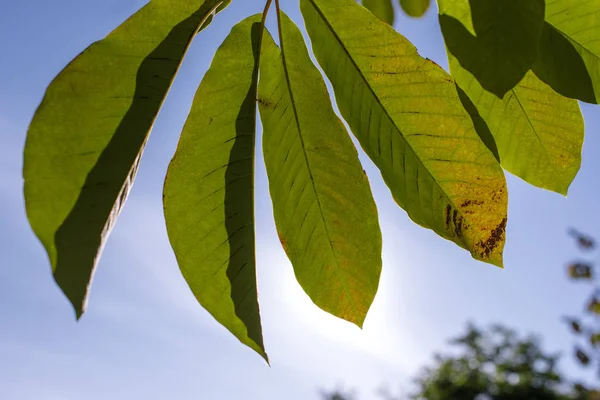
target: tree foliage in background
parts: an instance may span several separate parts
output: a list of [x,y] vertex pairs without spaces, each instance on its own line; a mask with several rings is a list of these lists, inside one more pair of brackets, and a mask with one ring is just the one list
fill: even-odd
[[[598,285],[598,268],[596,264],[597,260],[592,260],[588,255],[585,259],[581,258],[573,262],[568,265],[568,276],[572,281],[586,283],[592,287],[583,312],[578,316],[570,316],[564,318],[573,333],[576,337],[578,343],[574,348],[573,352],[575,357],[582,366],[587,367],[596,366],[599,378],[600,376],[600,288]],[[571,230],[570,232],[582,254],[586,253],[597,254],[597,245],[594,239],[575,230]]]
[[[475,259],[501,266],[507,220],[508,196],[503,168],[538,187],[564,194],[580,167],[584,128],[577,100],[596,103],[600,89],[600,0],[438,0],[439,19],[450,61],[450,74],[418,53],[413,44],[392,28],[394,4],[386,0],[298,0],[314,55],[332,85],[337,106],[350,129],[350,133],[334,112],[323,77],[312,61],[297,24],[288,18],[275,0],[276,32],[269,32],[264,26],[272,1],[267,0],[263,14],[251,16],[236,24],[216,53],[210,67],[199,86],[165,180],[164,209],[168,235],[182,273],[200,304],[245,344],[267,358],[263,341],[256,280],[254,216],[255,142],[262,140],[275,221],[281,243],[293,266],[298,282],[318,307],[361,326],[377,290],[381,269],[381,236],[375,201],[349,134],[353,134],[378,169],[396,201],[415,222],[470,252]],[[241,0],[152,0],[107,36],[89,46],[60,72],[49,86],[29,128],[24,155],[24,190],[28,220],[47,252],[55,280],[81,317],[85,309],[91,280],[103,248],[130,191],[154,121],[192,41],[213,40],[202,32],[224,8]],[[430,6],[429,0],[400,0],[400,5],[410,16],[421,17]],[[265,130],[258,136],[255,128],[257,106]]]
[[[393,398],[389,395],[385,396],[386,400],[595,400],[600,399],[600,393],[581,384],[573,384],[561,375],[557,369],[558,356],[544,352],[537,337],[520,338],[513,330],[497,325],[485,330],[469,324],[465,334],[449,342],[459,349],[446,355],[437,355],[433,366],[425,368],[415,381],[417,388],[414,394],[405,397]],[[335,392],[324,396],[324,400],[351,400],[346,394]]]

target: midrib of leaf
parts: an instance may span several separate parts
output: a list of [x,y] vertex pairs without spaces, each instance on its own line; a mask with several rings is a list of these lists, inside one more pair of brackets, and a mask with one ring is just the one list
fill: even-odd
[[[280,42],[282,59],[284,74],[286,80],[287,90],[293,110],[295,122],[305,163],[307,168],[311,184],[319,210],[319,214],[327,236],[327,241],[337,268],[339,270],[344,271],[341,267],[335,250],[333,246],[328,226],[323,211],[322,205],[316,188],[312,171],[309,161],[298,117],[298,115],[289,77],[288,68],[285,55],[283,35],[282,32],[281,20],[278,7],[277,11],[278,33]],[[347,291],[351,290],[350,289],[344,272],[340,276]],[[356,306],[352,297],[353,296],[347,296],[354,309],[356,309]]]
[[[547,157],[548,158],[551,156],[542,141],[537,130],[534,125],[530,118],[517,93],[513,90],[511,90],[511,94],[512,93],[520,108],[525,116],[529,126],[530,126],[537,140]],[[513,134],[514,136],[514,131]]]
[[[316,3],[312,0],[309,0],[321,18],[325,23],[343,51],[347,56],[370,92],[376,100],[383,113],[389,120],[398,133],[401,131],[394,120],[390,115],[387,110],[382,104],[379,98],[375,93],[361,70],[333,28]],[[431,180],[440,190],[455,210],[457,210],[463,219],[470,227],[474,226],[468,221],[467,214],[463,213],[457,205],[444,190],[428,168],[420,159],[410,143],[402,134],[398,134],[415,156],[419,163],[431,178]],[[475,236],[492,254],[493,250],[486,245],[486,242],[478,232]],[[406,175],[406,155],[403,158],[403,167]],[[407,180],[404,178],[404,184],[407,185]],[[390,134],[390,142],[392,137]],[[473,231],[477,231],[475,228]],[[377,150],[381,153],[379,149]]]

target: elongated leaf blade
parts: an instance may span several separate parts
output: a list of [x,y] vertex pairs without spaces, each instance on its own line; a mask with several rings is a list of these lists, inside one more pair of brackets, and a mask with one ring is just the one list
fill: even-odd
[[546,21],[543,34],[541,39],[538,58],[533,67],[535,74],[559,93],[565,96],[597,104],[600,99],[600,0],[546,0]]
[[349,0],[301,0],[301,8],[316,58],[332,83],[339,109],[367,154],[379,168],[397,203],[406,210],[413,220],[470,251],[474,258],[501,266],[506,224],[507,194],[504,174],[492,153],[478,137],[470,117],[461,104],[453,80],[436,64],[419,56],[415,48],[405,38]]
[[430,0],[400,0],[400,4],[405,13],[410,16],[415,18],[419,18],[423,16],[430,7]]
[[74,307],[78,317],[84,312],[91,279],[101,251],[130,190],[151,127],[191,40],[201,25],[222,2],[215,0],[196,0],[188,1],[162,0],[149,3],[101,41],[94,43],[70,63],[50,84],[29,128],[24,156],[24,188],[27,214],[32,228],[46,249],[56,281]]
[[394,25],[394,9],[392,4],[392,0],[363,0],[362,3],[364,7],[368,9],[374,14],[382,20],[390,25]]
[[265,36],[259,88],[259,108],[264,127],[263,147],[276,223],[281,242],[292,263],[298,281],[316,305],[332,314],[361,326],[377,291],[381,269],[381,237],[376,208],[366,176],[361,167],[356,150],[342,123],[334,113],[323,79],[309,57],[300,31],[286,15],[281,12],[281,52],[270,37]]
[[492,136],[501,164],[505,169],[533,185],[567,195],[568,188],[575,177],[580,167],[584,133],[584,124],[582,115],[576,100],[569,99],[558,94],[550,87],[536,77],[532,72],[528,72],[523,80],[514,88],[510,90],[502,100],[484,89],[470,73],[461,67],[457,60],[449,53],[450,69],[458,84],[465,92],[485,122]]
[[520,82],[536,60],[538,46],[544,23],[544,0],[439,0],[440,24],[448,51],[456,57],[462,67],[472,73],[483,87],[500,98]]
[[183,275],[200,304],[243,343],[255,350],[266,359],[263,343],[256,283],[253,189],[256,100],[261,27],[260,14],[246,19],[236,25],[218,50],[197,92],[174,157],[170,164],[165,182],[163,202],[168,235]]

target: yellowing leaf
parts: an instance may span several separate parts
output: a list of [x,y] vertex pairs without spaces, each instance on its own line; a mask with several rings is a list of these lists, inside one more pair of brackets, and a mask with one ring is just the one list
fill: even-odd
[[538,46],[544,23],[544,0],[439,0],[440,23],[447,49],[458,61],[462,67],[470,72],[485,89],[502,99],[506,93],[521,81],[536,59]]
[[301,0],[301,8],[316,57],[333,86],[339,109],[367,154],[379,168],[397,203],[406,210],[413,220],[470,251],[474,258],[502,266],[502,250],[504,245],[507,207],[507,194],[504,174],[494,156],[477,135],[473,122],[461,103],[453,80],[436,64],[419,56],[415,48],[402,36],[350,0]]
[[255,127],[258,58],[262,26],[260,14],[248,18],[236,25],[217,51],[211,65],[198,89],[174,157],[169,166],[164,189],[164,208],[168,235],[183,275],[200,304],[241,341],[266,358],[263,343],[256,283],[253,191]]
[[[366,176],[361,167],[356,150],[342,123],[334,113],[323,79],[310,59],[299,30],[285,14],[280,13],[281,52],[270,37],[266,36],[263,46],[259,90],[259,108],[263,125],[263,149],[275,219],[280,239],[293,266],[298,281],[316,305],[332,314],[361,326],[377,291],[381,269],[381,237],[376,208]],[[372,15],[358,5],[367,14]]]
[[69,64],[50,84],[29,128],[24,156],[25,202],[30,224],[47,251],[56,281],[73,305],[78,317],[84,312],[91,279],[102,249],[131,188],[150,129],[188,47],[199,28],[223,1],[215,0],[193,0],[187,1],[162,0],[149,3],[102,40],[91,45]]
[[584,123],[577,101],[559,95],[530,71],[515,88],[510,90],[502,100],[484,89],[470,73],[459,65],[458,61],[448,52],[450,69],[459,86],[466,94],[485,122],[494,140],[501,164],[505,169],[533,185],[560,193],[565,195],[580,167],[584,133]]

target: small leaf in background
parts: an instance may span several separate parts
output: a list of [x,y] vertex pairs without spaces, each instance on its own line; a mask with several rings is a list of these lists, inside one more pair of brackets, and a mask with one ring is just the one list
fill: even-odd
[[600,331],[599,333],[595,333],[590,336],[590,344],[594,347],[600,346]]
[[[544,23],[544,0],[506,0],[502,1],[492,0],[439,0],[439,20],[447,49],[457,59],[461,66],[472,74],[484,89],[502,99],[506,93],[521,81],[536,59],[538,45]],[[460,87],[466,90],[464,86],[459,83]]]
[[570,278],[575,279],[580,279],[591,280],[593,276],[593,270],[591,265],[580,262],[569,265],[568,270],[568,274]]
[[255,259],[254,212],[253,194],[254,186],[254,157],[256,100],[261,29],[261,15],[254,15],[237,24],[218,49],[209,68],[198,89],[176,151],[166,176],[163,200],[168,235],[182,273],[199,303],[242,342],[267,359],[264,349],[257,291]]
[[589,236],[583,234],[574,229],[570,229],[569,234],[574,237],[579,247],[583,250],[592,250],[594,249],[596,245],[594,239]]
[[600,315],[600,297],[596,296],[594,296],[589,302],[587,308],[587,310],[591,313],[598,315]]
[[[584,134],[584,121],[577,101],[560,95],[530,72],[526,74],[525,78],[502,99],[485,90],[470,72],[463,68],[452,54],[448,52],[450,70],[460,88],[463,89],[472,107],[465,107],[473,117],[473,108],[476,110],[475,118],[480,117],[485,121],[485,125],[474,125],[478,133],[486,145],[494,141],[492,151],[498,154],[501,165],[508,171],[535,186],[565,194],[580,168]],[[488,136],[493,135],[493,140]]]
[[374,14],[382,20],[388,24],[393,26],[394,22],[394,9],[392,4],[392,0],[362,0],[363,6],[368,9]]
[[504,174],[495,157],[477,135],[471,118],[462,105],[453,80],[438,65],[421,57],[409,41],[351,0],[301,0],[301,8],[316,57],[332,84],[340,111],[364,150],[380,170],[396,201],[415,222],[430,229],[470,251],[474,258],[502,266],[502,250],[504,246],[507,211],[507,192]]
[[[356,149],[342,123],[335,114],[322,76],[310,59],[301,32],[285,14],[280,13],[280,51],[268,34],[264,37],[258,100],[263,129],[263,149],[276,225],[281,242],[293,266],[298,282],[317,306],[332,314],[361,326],[378,288],[382,262],[381,256],[382,242],[376,206],[371,193],[367,177],[362,169]],[[374,18],[371,13],[355,3],[353,4]]]
[[577,347],[575,350],[575,353],[576,357],[582,365],[586,366],[589,365],[590,361],[590,358],[586,352],[585,352],[581,349]]
[[591,103],[598,103],[600,99],[600,0],[553,0],[546,3],[546,22],[540,42],[538,58],[532,69],[537,76],[562,95]]
[[30,224],[47,251],[56,282],[73,305],[78,317],[85,311],[91,280],[102,250],[131,189],[149,132],[188,47],[199,28],[222,2],[217,0],[193,0],[187,1],[166,0],[147,4],[104,39],[92,44],[62,70],[49,86],[29,128],[24,154],[25,203]]
[[423,16],[430,7],[430,0],[400,0],[400,4],[405,13],[410,16],[415,18],[419,18]]
[[570,326],[573,332],[578,334],[582,332],[582,329],[580,321],[576,319],[572,318],[566,318],[566,321]]

